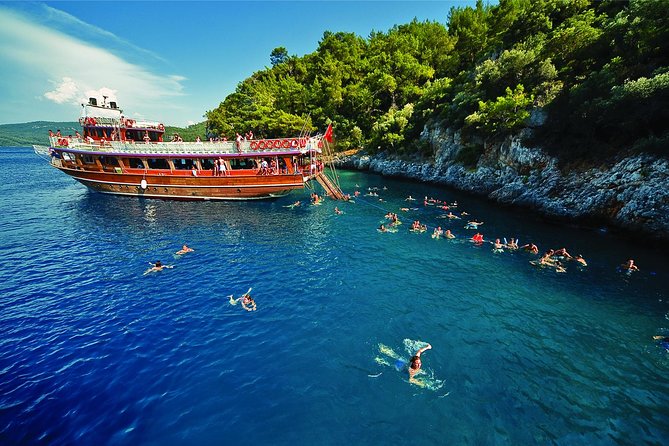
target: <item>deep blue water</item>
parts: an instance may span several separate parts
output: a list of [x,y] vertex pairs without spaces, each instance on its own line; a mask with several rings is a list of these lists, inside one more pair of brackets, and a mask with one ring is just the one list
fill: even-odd
[[[149,201],[95,194],[51,167],[25,147],[0,150],[1,207],[0,222],[0,444],[337,444],[551,444],[569,445],[666,444],[669,433],[669,358],[651,336],[669,333],[669,259],[660,250],[599,231],[547,224],[527,213],[498,207],[450,190],[354,172],[340,172],[343,189],[378,187],[381,198],[362,197],[354,203],[325,202],[322,206],[283,207],[298,199],[308,202],[308,190],[272,202],[196,203]],[[517,252],[492,254],[490,245],[476,247],[462,240],[474,232],[463,229],[463,222],[436,218],[443,212],[415,201],[418,210],[399,214],[404,223],[396,234],[376,232],[385,210],[398,211],[408,194],[458,201],[460,209],[485,222],[480,231],[488,238],[517,236],[523,244],[533,240],[541,249],[563,247],[585,256],[591,266],[581,270],[569,264],[567,274],[530,266],[533,256]],[[434,348],[423,354],[424,374],[432,389],[414,386],[379,349],[381,343],[406,359],[405,340],[430,342]],[[459,239],[449,241],[407,231],[413,218],[452,229]],[[259,308],[254,314],[229,304],[227,295],[244,293],[250,286]],[[642,270],[630,276],[617,273],[616,266],[631,256]],[[149,261],[159,260],[175,268],[143,276]],[[185,242],[196,250],[179,258],[172,254]],[[334,215],[336,205],[346,213]]]

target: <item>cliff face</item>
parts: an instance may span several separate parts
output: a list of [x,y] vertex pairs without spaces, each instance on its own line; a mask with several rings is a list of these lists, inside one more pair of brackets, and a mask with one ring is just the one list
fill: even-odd
[[391,158],[385,155],[352,157],[340,162],[341,167],[368,170],[390,176],[397,176],[441,184],[487,197],[497,202],[528,207],[548,216],[573,220],[599,220],[616,227],[638,231],[669,242],[669,159],[643,154],[624,158],[613,165],[577,170],[558,169],[558,161],[538,148],[524,147],[520,138],[511,138],[503,143],[487,148],[474,168],[467,168],[455,160],[462,148],[458,133],[434,127],[424,129],[421,137],[436,149],[435,161],[430,163],[409,162]]

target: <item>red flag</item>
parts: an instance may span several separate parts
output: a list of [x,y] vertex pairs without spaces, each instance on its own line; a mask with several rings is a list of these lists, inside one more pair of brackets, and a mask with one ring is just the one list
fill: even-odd
[[328,141],[330,143],[332,143],[332,137],[333,135],[332,126],[333,125],[329,124],[327,129],[324,135],[324,139]]

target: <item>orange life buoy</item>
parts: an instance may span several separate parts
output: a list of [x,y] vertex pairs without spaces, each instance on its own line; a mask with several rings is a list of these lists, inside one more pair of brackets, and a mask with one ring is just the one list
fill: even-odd
[[265,140],[260,140],[257,144],[257,148],[260,149],[264,149],[266,145],[266,144]]
[[256,141],[252,141],[251,140],[250,145],[251,150],[257,150],[258,142]]
[[280,148],[281,146],[281,141],[279,140],[274,140],[273,145],[274,148]]
[[281,147],[284,148],[289,148],[291,143],[290,142],[290,141],[286,139],[281,142]]
[[298,143],[297,139],[294,139],[290,140],[290,147],[292,148],[296,148],[298,147]]
[[307,139],[305,138],[300,138],[299,141],[299,146],[302,148],[306,147],[307,143]]

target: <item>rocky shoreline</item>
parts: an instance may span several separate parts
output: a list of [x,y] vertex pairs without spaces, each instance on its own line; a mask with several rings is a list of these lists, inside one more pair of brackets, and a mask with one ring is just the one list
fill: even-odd
[[420,138],[432,146],[436,155],[431,162],[409,161],[394,158],[385,153],[372,156],[359,154],[340,159],[335,163],[341,168],[370,171],[381,174],[443,185],[485,197],[499,203],[529,208],[547,217],[564,221],[595,222],[619,229],[629,230],[669,243],[669,159],[645,154],[626,157],[608,165],[578,170],[560,170],[557,159],[548,155],[540,148],[523,146],[520,137],[510,138],[500,144],[488,146],[474,167],[466,167],[457,161],[458,153],[463,149],[458,133],[434,127],[425,129]]

